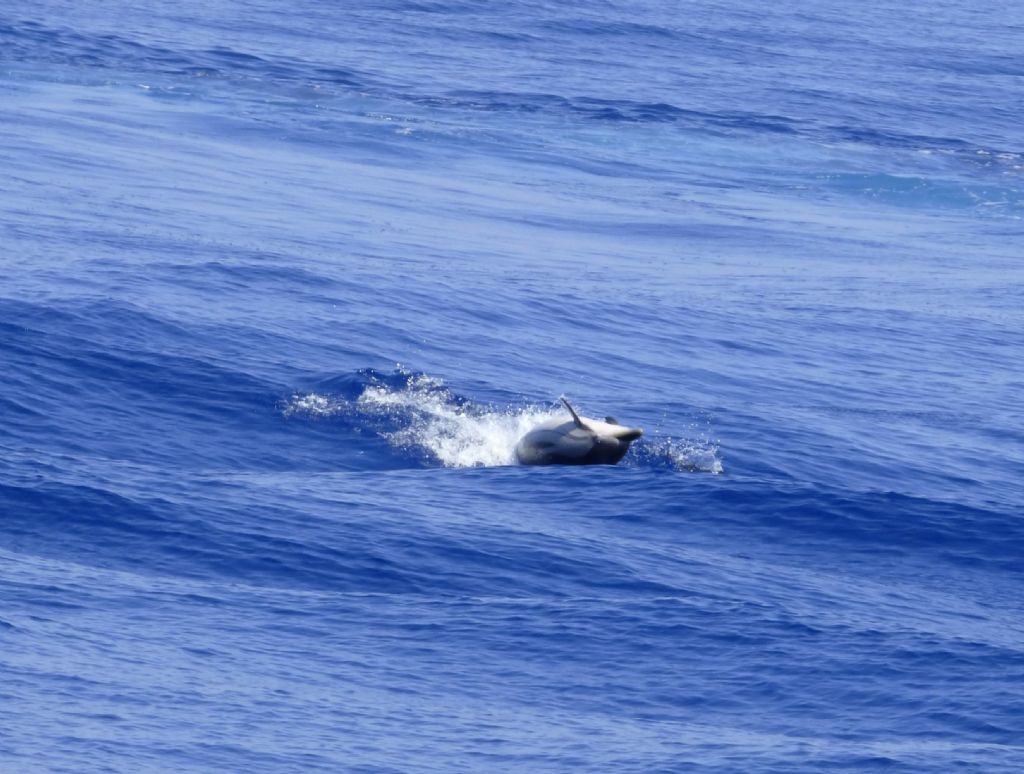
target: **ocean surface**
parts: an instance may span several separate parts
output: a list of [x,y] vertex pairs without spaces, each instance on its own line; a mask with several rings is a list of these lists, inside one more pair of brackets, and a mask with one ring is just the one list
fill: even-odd
[[[1020,3],[661,0],[588,2],[431,0],[96,2],[6,0],[0,8],[0,772],[30,772],[967,772],[1020,774],[1024,763],[1024,10]],[[612,415],[647,432],[618,467],[525,467],[514,464],[514,442],[535,423],[562,414],[561,395],[589,416]]]

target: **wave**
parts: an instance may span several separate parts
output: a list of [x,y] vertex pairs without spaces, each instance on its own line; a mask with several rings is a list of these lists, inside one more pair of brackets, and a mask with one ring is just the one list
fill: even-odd
[[[227,38],[207,46],[122,32],[91,33],[68,27],[0,18],[0,59],[11,72],[27,70],[33,79],[112,84],[143,90],[147,98],[165,102],[207,101],[203,127],[214,134],[280,140],[333,148],[339,137],[379,163],[406,166],[413,160],[472,150],[540,167],[557,167],[600,177],[641,178],[732,188],[735,156],[738,152],[767,188],[816,202],[833,197],[924,212],[957,212],[988,219],[1021,219],[1024,206],[1020,177],[1024,159],[1016,137],[909,125],[897,130],[881,119],[886,105],[869,103],[852,115],[819,110],[829,93],[797,88],[785,100],[761,105],[700,104],[663,91],[589,92],[585,84],[566,82],[561,89],[537,89],[520,82],[471,83],[440,78],[427,81],[394,72],[390,60],[340,61],[324,47],[264,51]],[[646,38],[655,33],[633,23],[594,27],[575,21],[576,43],[597,33],[610,38]],[[763,155],[769,146],[789,160],[769,165]],[[230,116],[218,115],[221,104],[235,105]],[[463,29],[460,42],[467,45],[473,34]],[[615,132],[614,144],[601,139]]]
[[[433,124],[441,111],[484,113],[517,118],[526,114],[548,114],[563,119],[643,125],[674,124],[687,133],[738,136],[789,135],[828,147],[848,145],[955,157],[969,167],[982,166],[1000,171],[1020,172],[1020,148],[981,144],[975,139],[885,128],[851,121],[832,121],[821,115],[799,111],[796,105],[773,111],[741,109],[701,109],[688,101],[618,96],[611,98],[576,89],[558,94],[519,88],[475,89],[439,81],[417,82],[391,76],[382,67],[360,66],[331,59],[321,49],[253,53],[226,44],[204,47],[115,33],[89,33],[35,21],[0,18],[0,62],[24,64],[32,63],[107,71],[117,77],[171,76],[169,84],[150,83],[143,86],[156,96],[195,86],[197,80],[228,82],[235,99],[241,99],[240,89],[247,83],[256,89],[259,104],[269,97],[311,102],[320,112],[336,99],[367,118],[389,114],[389,105],[407,122],[418,120],[400,105],[427,108],[432,113],[422,118]],[[540,23],[541,29],[565,29],[581,39],[595,34],[612,38],[677,37],[684,34],[680,30],[629,22],[599,25],[576,19]],[[791,96],[819,104],[830,93],[794,88]],[[464,132],[463,119],[458,119],[461,137]],[[438,6],[437,10],[452,12],[453,8]],[[377,100],[373,109],[367,100]]]
[[[284,417],[343,418],[358,432],[370,431],[385,439],[393,449],[423,463],[450,468],[492,467],[516,464],[514,449],[516,442],[530,429],[541,422],[564,415],[564,409],[554,404],[536,404],[497,406],[478,404],[454,393],[439,378],[398,367],[391,375],[368,369],[333,383],[341,392],[319,391],[297,392],[281,404],[281,410]],[[623,463],[629,466],[670,469],[689,472],[722,473],[723,469],[717,445],[706,439],[688,439],[656,436],[636,442]]]

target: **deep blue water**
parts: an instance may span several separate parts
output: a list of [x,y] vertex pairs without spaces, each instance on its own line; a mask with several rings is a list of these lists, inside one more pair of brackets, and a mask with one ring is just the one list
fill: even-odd
[[[783,0],[766,7],[731,1],[598,3],[197,0],[170,3],[7,0],[0,9],[0,770],[7,772],[786,772],[1021,772],[1024,762],[1024,5]],[[614,415],[647,431],[618,467],[528,468],[511,464],[517,436],[558,409],[563,394],[591,416]]]

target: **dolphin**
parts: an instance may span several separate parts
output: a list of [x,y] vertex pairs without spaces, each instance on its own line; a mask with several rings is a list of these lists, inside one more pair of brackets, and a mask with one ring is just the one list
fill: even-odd
[[569,465],[608,464],[612,465],[618,463],[628,451],[630,443],[642,436],[642,428],[632,428],[621,425],[612,417],[606,417],[604,421],[580,417],[564,397],[560,399],[571,415],[571,420],[552,419],[533,428],[518,441],[515,450],[516,460],[523,465],[565,464]]

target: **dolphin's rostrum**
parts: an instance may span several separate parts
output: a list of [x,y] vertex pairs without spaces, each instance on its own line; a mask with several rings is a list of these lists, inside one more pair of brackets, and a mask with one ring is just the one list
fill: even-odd
[[613,417],[606,417],[604,421],[579,417],[567,400],[563,396],[562,401],[571,415],[571,420],[552,419],[537,426],[525,434],[516,445],[515,452],[518,463],[526,465],[565,464],[570,465],[603,464],[617,464],[628,451],[630,443],[643,435],[643,429],[622,426]]

